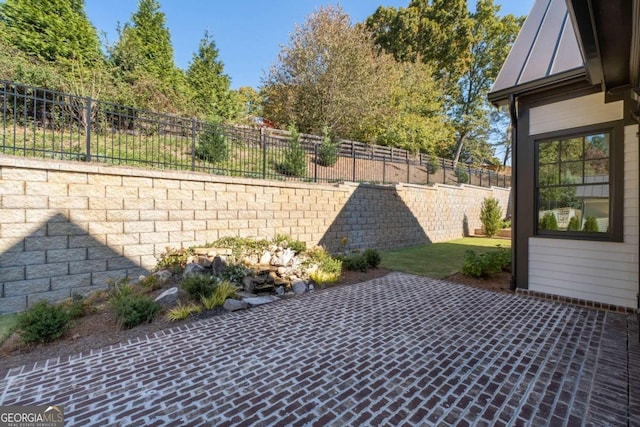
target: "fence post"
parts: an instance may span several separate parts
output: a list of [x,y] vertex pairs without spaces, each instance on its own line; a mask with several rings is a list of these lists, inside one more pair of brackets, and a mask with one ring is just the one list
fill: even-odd
[[262,153],[263,157],[262,162],[262,171],[263,179],[266,179],[266,166],[267,160],[266,162],[267,154],[267,141],[265,132],[263,127],[261,127],[260,130],[260,141],[262,148]]
[[353,177],[352,181],[355,182],[356,182],[356,160],[354,143],[355,142],[351,141],[351,150],[353,162],[352,178]]
[[85,161],[90,162],[91,160],[91,130],[92,124],[91,120],[92,102],[92,98],[87,96],[86,101],[85,111],[86,121],[86,154]]
[[383,159],[383,163],[382,180],[382,181],[383,186],[386,182],[386,156],[384,156]]
[[318,144],[316,143],[314,143],[314,182],[317,182],[318,174]]
[[444,159],[441,158],[440,160],[441,160],[443,172],[443,178],[442,183],[445,184],[446,184],[446,165]]
[[191,170],[195,172],[195,168],[196,146],[196,119],[192,117],[192,127],[191,131],[192,147],[191,153],[192,151],[191,160]]
[[410,161],[408,157],[408,155],[406,159],[407,169],[407,183],[410,183]]

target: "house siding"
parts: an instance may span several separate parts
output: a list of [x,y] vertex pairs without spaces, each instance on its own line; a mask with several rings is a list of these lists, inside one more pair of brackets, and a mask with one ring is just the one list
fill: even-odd
[[621,120],[623,117],[624,105],[623,101],[619,101],[606,104],[604,102],[604,94],[600,92],[585,96],[566,100],[551,104],[531,108],[530,115],[530,135],[535,135],[567,129],[576,128],[595,124]]
[[[638,125],[632,125],[624,128],[624,182],[623,239],[622,243],[540,238],[536,237],[529,238],[529,257],[528,286],[531,291],[568,297],[626,307],[636,307],[637,303],[639,268],[639,231],[638,196],[639,192]],[[603,94],[596,94],[531,109],[530,135],[595,124],[622,119],[623,103],[603,104]]]

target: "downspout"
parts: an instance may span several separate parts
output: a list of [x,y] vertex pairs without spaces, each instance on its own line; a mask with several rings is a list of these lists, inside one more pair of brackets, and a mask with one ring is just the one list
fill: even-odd
[[509,95],[509,109],[511,122],[512,165],[511,188],[511,225],[512,229],[511,238],[511,271],[510,290],[515,291],[517,287],[516,281],[517,257],[516,245],[517,227],[517,193],[516,189],[517,177],[517,121],[518,117],[517,110],[517,96],[513,93]]

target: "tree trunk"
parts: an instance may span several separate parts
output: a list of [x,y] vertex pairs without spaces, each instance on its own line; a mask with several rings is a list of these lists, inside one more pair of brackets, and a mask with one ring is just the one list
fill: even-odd
[[459,160],[464,143],[466,139],[466,135],[461,135],[459,139],[458,140],[456,152],[453,163],[453,167],[456,168]]

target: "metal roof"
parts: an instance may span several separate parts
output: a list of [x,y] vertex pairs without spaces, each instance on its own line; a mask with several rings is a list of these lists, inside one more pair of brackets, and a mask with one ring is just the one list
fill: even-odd
[[585,66],[565,0],[536,0],[495,82],[489,97],[492,102],[499,102],[507,99],[509,94],[536,87],[541,87],[553,82],[564,80],[568,78],[586,75]]

